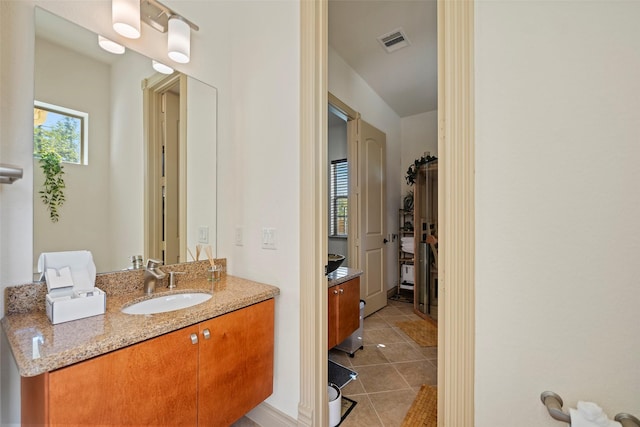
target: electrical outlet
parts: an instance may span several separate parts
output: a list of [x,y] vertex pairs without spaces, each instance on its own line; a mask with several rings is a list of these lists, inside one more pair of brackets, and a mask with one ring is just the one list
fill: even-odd
[[262,228],[262,249],[269,249],[274,250],[277,248],[276,243],[276,229],[274,228],[264,227],[266,228]]
[[200,226],[198,230],[198,242],[201,243],[209,243],[209,228],[205,226]]
[[243,246],[243,231],[242,227],[236,227],[235,232],[235,245],[238,246]]

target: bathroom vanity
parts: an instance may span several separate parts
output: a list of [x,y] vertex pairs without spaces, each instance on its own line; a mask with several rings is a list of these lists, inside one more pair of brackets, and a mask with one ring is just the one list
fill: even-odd
[[331,349],[346,339],[355,331],[359,328],[360,306],[360,279],[361,271],[345,267],[341,267],[329,274],[328,281],[329,286],[328,291],[328,349]]
[[[37,303],[37,291],[21,287],[7,288],[7,314],[2,323],[21,375],[22,425],[229,425],[268,397],[273,388],[274,326],[274,297],[279,294],[279,288],[229,276],[214,284],[201,275],[187,273],[177,288],[166,293],[211,292],[213,296],[208,301],[180,310],[149,315],[130,315],[120,311],[123,307],[144,298],[137,271],[132,271],[130,285],[111,278],[100,285],[107,293],[107,310],[105,314],[56,325],[50,323],[44,312],[44,302]],[[24,299],[36,303],[30,307]]]

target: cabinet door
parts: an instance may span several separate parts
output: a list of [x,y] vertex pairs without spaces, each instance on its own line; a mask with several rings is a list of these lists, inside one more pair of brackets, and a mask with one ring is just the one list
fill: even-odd
[[338,295],[339,309],[337,338],[338,340],[337,344],[343,341],[359,328],[359,308],[360,294],[359,277],[339,285],[340,289]]
[[198,345],[192,343],[191,334],[197,334],[198,330],[196,326],[186,328],[49,373],[49,420],[51,425],[79,426],[96,425],[176,425],[193,426],[196,422]]
[[338,330],[339,302],[339,285],[328,288],[328,350],[334,347],[341,341],[338,341]]
[[198,425],[203,426],[223,426],[230,425],[271,395],[273,388],[274,337],[274,299],[265,301],[210,320],[200,324],[200,338],[198,402]]
[[331,349],[343,341],[359,328],[360,281],[359,277],[338,285],[328,288],[328,348]]

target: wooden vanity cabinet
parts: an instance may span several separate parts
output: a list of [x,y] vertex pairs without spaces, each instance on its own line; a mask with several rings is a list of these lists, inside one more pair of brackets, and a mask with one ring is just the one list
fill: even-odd
[[359,328],[360,285],[360,278],[357,277],[346,282],[328,288],[328,348],[331,349],[343,341]]
[[222,426],[231,424],[270,395],[273,385],[274,312],[274,299],[269,300],[86,361],[34,377],[22,377],[22,425],[56,425],[75,426],[98,425],[127,425]]
[[199,353],[198,426],[226,426],[233,423],[272,394],[273,386],[274,342],[274,300],[271,299],[245,309],[236,311],[204,322],[199,325],[202,339]]

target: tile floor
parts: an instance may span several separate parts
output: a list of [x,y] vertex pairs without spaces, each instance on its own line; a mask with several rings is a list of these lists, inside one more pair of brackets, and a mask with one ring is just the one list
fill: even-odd
[[391,427],[400,426],[405,416],[422,384],[436,385],[437,381],[437,347],[421,347],[394,325],[398,321],[420,319],[414,312],[411,304],[389,300],[385,308],[364,319],[364,349],[356,352],[353,358],[342,352],[335,350],[329,352],[330,359],[357,372],[359,377],[345,386],[342,390],[343,394],[358,403],[340,427],[374,426]]
[[[404,418],[422,384],[436,385],[437,381],[437,347],[421,347],[395,326],[395,322],[420,319],[413,312],[412,304],[389,300],[388,306],[364,319],[364,349],[356,352],[353,358],[338,350],[329,351],[330,359],[357,372],[359,377],[342,388],[343,394],[358,403],[340,427],[397,427],[401,425]],[[258,425],[245,417],[231,427],[252,427]]]

